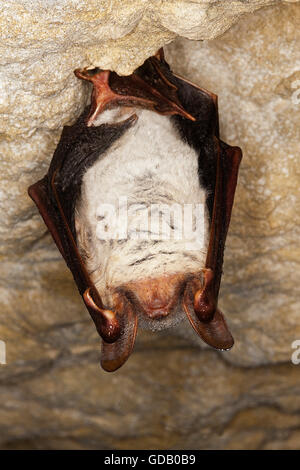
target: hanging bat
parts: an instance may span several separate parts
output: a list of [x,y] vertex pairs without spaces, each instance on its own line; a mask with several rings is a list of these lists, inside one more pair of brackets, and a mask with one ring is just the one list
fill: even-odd
[[[97,69],[77,69],[74,75],[93,84],[90,110],[86,108],[73,126],[64,126],[60,141],[53,156],[47,175],[29,188],[29,194],[37,206],[55,242],[73,275],[79,291],[102,339],[101,365],[105,371],[114,371],[124,364],[133,350],[138,324],[153,331],[171,327],[187,319],[201,339],[214,348],[224,350],[231,348],[234,342],[223,315],[217,306],[226,237],[230,220],[241,155],[239,147],[231,147],[219,139],[217,96],[172,73],[161,51],[150,58],[130,76],[119,76],[113,72]],[[179,219],[173,216],[166,220],[166,213],[159,208],[174,207],[195,207],[202,204],[203,210],[200,218],[202,243],[199,249],[199,232],[193,231],[189,240],[178,236]],[[126,215],[117,222],[114,217],[117,211],[108,212],[106,208],[117,208]],[[153,228],[149,221],[155,211],[162,218]],[[192,229],[196,219],[192,217]]]

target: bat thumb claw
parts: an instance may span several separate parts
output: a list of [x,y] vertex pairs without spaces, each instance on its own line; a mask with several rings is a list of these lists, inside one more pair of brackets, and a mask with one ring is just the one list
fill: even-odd
[[215,297],[213,291],[214,275],[212,269],[206,269],[204,273],[204,284],[202,288],[197,290],[194,296],[194,310],[196,314],[200,321],[207,322],[211,321],[216,311],[217,306]]
[[196,314],[200,321],[207,322],[211,321],[213,317],[216,310],[216,305],[215,303],[210,297],[205,290],[198,290],[195,295],[194,298],[194,310]]
[[186,288],[183,300],[183,307],[189,321],[196,332],[201,338],[205,342],[209,345],[217,349],[224,350],[228,350],[233,346],[234,342],[233,338],[230,332],[222,312],[218,309],[211,288],[211,282],[213,278],[213,274],[211,270],[206,271],[204,285],[203,289],[198,289],[194,295],[193,294],[196,285],[192,282],[186,286]]

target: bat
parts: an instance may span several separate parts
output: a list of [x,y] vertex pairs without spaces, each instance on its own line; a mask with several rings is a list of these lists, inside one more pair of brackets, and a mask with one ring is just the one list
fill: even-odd
[[[238,147],[231,147],[219,139],[219,130],[217,96],[173,73],[160,50],[129,76],[118,76],[115,72],[97,69],[78,69],[74,72],[77,77],[92,83],[91,105],[85,109],[73,126],[65,126],[45,177],[31,186],[28,191],[74,277],[77,287],[102,339],[101,366],[106,371],[115,371],[125,363],[133,349],[138,326],[155,331],[181,324],[188,321],[203,341],[215,349],[229,350],[234,342],[218,303],[224,251],[242,153]],[[190,228],[186,235],[187,220]]]

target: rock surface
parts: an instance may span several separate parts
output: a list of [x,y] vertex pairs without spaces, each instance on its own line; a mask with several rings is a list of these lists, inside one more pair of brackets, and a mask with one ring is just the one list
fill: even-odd
[[[13,139],[18,136],[27,138],[35,134],[43,140],[45,131],[57,129],[76,116],[85,99],[87,89],[74,77],[73,69],[86,66],[114,70],[120,74],[129,74],[162,46],[172,41],[178,35],[194,39],[211,39],[222,33],[244,14],[279,1],[273,0],[229,0],[216,2],[212,0],[184,1],[177,0],[147,2],[147,0],[104,0],[37,0],[14,0],[10,2],[0,2],[0,134],[7,138]],[[279,3],[288,4],[288,0]]]
[[155,0],[150,2],[145,0],[63,0],[11,0],[0,4],[1,57],[0,61],[1,65],[34,63],[44,61],[50,64],[52,70],[65,62],[67,55],[74,64],[71,70],[79,65],[96,66],[116,71],[121,74],[130,74],[160,47],[174,39],[177,35],[193,39],[211,39],[223,33],[244,14],[277,3],[290,3],[296,0],[227,0],[223,1],[207,0]]
[[[162,449],[167,448],[206,449],[299,448],[300,402],[300,367],[291,363],[292,342],[300,338],[299,303],[299,171],[296,160],[299,149],[300,93],[299,5],[278,5],[246,16],[221,37],[204,43],[179,39],[166,47],[166,56],[175,71],[218,94],[222,136],[228,143],[242,147],[244,155],[226,252],[220,302],[237,342],[232,351],[222,354],[201,347],[184,339],[164,333],[160,335],[140,334],[136,349],[128,363],[113,375],[101,371],[98,364],[99,339],[77,293],[72,280],[26,192],[26,187],[44,174],[60,135],[62,125],[75,119],[80,112],[89,90],[73,77],[72,69],[90,61],[98,35],[84,43],[84,30],[80,36],[83,43],[72,47],[71,12],[66,26],[57,23],[52,9],[53,30],[47,32],[40,25],[40,36],[35,36],[25,20],[23,49],[18,31],[18,16],[11,17],[6,53],[1,54],[0,137],[1,170],[0,203],[0,339],[7,343],[7,365],[0,365],[0,448]],[[138,23],[138,8],[128,8],[135,2],[122,2],[137,22],[133,32],[126,31],[128,20],[120,14],[119,36],[115,40],[121,50],[147,17]],[[178,34],[189,35],[168,25],[153,35],[152,51]],[[14,6],[24,17],[24,7],[33,2],[9,2],[5,14]],[[41,2],[34,2],[36,15],[46,24],[47,17]],[[274,2],[243,2],[229,2],[246,8]],[[92,20],[96,0],[85,14]],[[66,15],[66,1],[61,1],[61,9]],[[103,39],[105,52],[111,39]],[[130,72],[123,64],[119,71]],[[75,31],[80,22],[74,19]],[[130,53],[137,57],[134,47]]]

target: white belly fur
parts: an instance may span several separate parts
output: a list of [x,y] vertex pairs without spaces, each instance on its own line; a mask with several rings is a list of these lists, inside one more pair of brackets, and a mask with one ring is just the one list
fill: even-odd
[[[205,204],[205,190],[200,187],[198,173],[198,157],[195,151],[182,141],[170,118],[147,110],[139,110],[137,123],[119,139],[85,174],[83,178],[81,196],[76,208],[76,218],[77,242],[91,277],[105,302],[109,302],[109,289],[131,281],[161,276],[165,274],[199,272],[204,266],[208,241],[208,223],[206,209],[204,220],[204,245],[201,250],[196,242],[190,241],[188,251],[186,247],[186,240],[162,240],[158,241],[129,239],[125,242],[116,240],[104,241],[97,238],[97,207],[106,202],[118,207],[119,196],[127,196],[129,206],[133,203],[142,203],[149,207],[153,203]],[[132,216],[128,223],[129,230],[134,221]],[[150,258],[144,262],[137,262],[147,257]]]

